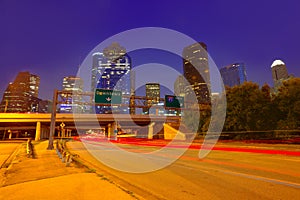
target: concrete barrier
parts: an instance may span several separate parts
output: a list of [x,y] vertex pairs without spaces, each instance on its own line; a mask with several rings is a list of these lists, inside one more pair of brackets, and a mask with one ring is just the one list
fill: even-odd
[[67,142],[64,140],[57,140],[56,145],[56,151],[59,157],[64,164],[65,162],[67,167],[70,166],[70,165],[74,159],[75,158],[79,156],[77,154],[73,154],[68,151],[65,144]]
[[163,124],[164,130],[164,139],[169,140],[186,140],[186,135],[180,131],[165,123]]

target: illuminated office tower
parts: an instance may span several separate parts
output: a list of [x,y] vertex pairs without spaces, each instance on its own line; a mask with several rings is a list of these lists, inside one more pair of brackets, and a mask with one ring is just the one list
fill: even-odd
[[[149,98],[146,101],[146,105],[148,106],[157,105],[159,103],[160,95],[160,84],[158,83],[147,83],[146,86],[146,98]],[[147,114],[149,114],[149,108],[145,108],[147,109],[144,109],[144,113]],[[152,114],[154,114],[153,112]]]
[[160,94],[160,84],[158,83],[147,83],[146,86],[146,97],[152,98],[151,102],[152,101],[154,103],[155,103],[159,102]]
[[91,91],[94,92],[97,87],[99,76],[99,69],[101,65],[103,68],[103,63],[105,60],[103,54],[104,53],[98,52],[96,52],[92,54],[92,63],[91,80]]
[[38,108],[38,112],[41,113],[51,113],[52,109],[52,101],[48,100],[41,100],[40,102],[39,100]]
[[[108,47],[107,47],[101,52],[95,52],[93,55],[92,68],[91,85],[91,89],[93,92],[97,88],[115,90],[121,91],[123,96],[127,96],[134,95],[133,83],[133,79],[131,71],[131,61],[130,57],[126,54],[126,50],[117,43],[113,43]],[[111,106],[96,106],[96,113],[108,113],[112,112]],[[123,107],[114,108],[114,112],[125,113],[129,113],[129,106]],[[122,104],[129,105],[129,98],[122,98]]]
[[174,92],[176,96],[180,96],[184,97],[185,95],[185,89],[187,85],[186,80],[185,82],[185,77],[183,75],[179,75],[175,81],[174,86]]
[[83,90],[83,81],[80,77],[72,76],[67,76],[69,77],[64,77],[63,80],[63,90],[65,91],[78,92],[82,92]]
[[280,87],[281,86],[283,81],[288,79],[289,77],[287,69],[285,63],[281,60],[276,60],[272,63],[271,67],[272,71],[272,76],[274,84],[275,91],[277,91],[278,87]]
[[242,84],[242,83],[247,81],[247,78],[245,64],[243,63],[235,63],[224,67],[220,69],[220,73],[222,77],[224,84],[230,87],[234,87],[233,86]]
[[208,58],[207,47],[205,43],[199,42],[201,43],[196,43],[184,48],[183,53],[183,66],[184,76],[186,80],[187,80],[189,85],[185,88],[185,92],[188,96],[188,94],[193,92],[196,96],[198,101],[198,103],[206,103],[210,102],[210,95],[209,91],[210,85],[210,78],[209,71]]
[[62,93],[62,98],[64,98],[66,102],[66,104],[61,104],[60,107],[60,112],[65,112],[69,113],[74,111],[78,112],[82,112],[83,110],[83,106],[81,105],[80,104],[82,97],[81,95],[76,95],[76,93],[84,91],[83,90],[83,81],[80,77],[72,76],[68,76],[63,78],[62,90],[71,93],[63,94]]
[[22,112],[37,112],[40,99],[38,99],[38,93],[39,89],[40,79],[37,75],[30,74],[29,72],[20,72],[17,76],[13,82],[9,83],[9,84],[3,95],[3,97],[0,106],[0,111],[3,112],[8,112],[12,113],[17,112],[15,113]]

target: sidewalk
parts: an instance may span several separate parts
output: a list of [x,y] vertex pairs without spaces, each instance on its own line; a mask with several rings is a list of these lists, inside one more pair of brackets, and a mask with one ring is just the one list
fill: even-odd
[[48,145],[48,141],[38,143],[34,144],[36,155],[36,159],[28,158],[26,156],[25,145],[22,146],[18,154],[11,165],[7,170],[4,179],[0,181],[4,183],[0,190],[0,199],[12,200],[27,199],[70,199],[74,200],[93,199],[138,199],[130,192],[124,190],[104,177],[101,177],[94,173],[88,173],[86,168],[79,168],[72,164],[70,167],[66,167],[65,163],[62,163],[57,155],[55,150],[46,150]]

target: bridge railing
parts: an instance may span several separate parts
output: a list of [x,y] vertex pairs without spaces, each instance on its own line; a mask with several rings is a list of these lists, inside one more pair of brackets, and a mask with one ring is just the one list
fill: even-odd
[[[267,131],[230,131],[222,132],[219,138],[219,140],[224,140],[243,141],[252,141],[261,142],[282,143],[299,143],[300,145],[300,130],[269,130]],[[199,132],[197,139],[199,139],[203,138],[209,134],[208,137],[213,137],[219,134],[210,133],[202,132],[200,134]]]
[[61,140],[56,140],[56,151],[58,155],[62,162],[66,164],[67,168],[72,162],[73,161],[75,161],[78,156],[77,154],[74,154],[69,151],[66,147],[66,141],[68,140],[59,139]]

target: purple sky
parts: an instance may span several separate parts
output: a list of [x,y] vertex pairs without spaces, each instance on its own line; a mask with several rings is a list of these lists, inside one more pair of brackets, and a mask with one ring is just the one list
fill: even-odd
[[[300,77],[300,58],[299,54],[300,40],[300,4],[298,0],[280,1],[255,0],[249,1],[234,0],[204,1],[200,0],[190,1],[157,1],[78,1],[0,0],[0,66],[2,74],[0,81],[0,99],[9,82],[14,80],[18,72],[26,70],[41,77],[40,92],[40,98],[47,99],[52,99],[53,89],[61,89],[62,80],[64,76],[75,75],[78,67],[88,53],[97,45],[108,37],[128,29],[151,26],[163,27],[179,31],[198,41],[202,41],[207,44],[209,53],[219,68],[234,62],[245,62],[249,80],[262,84],[266,82],[272,85],[271,71],[270,67],[274,59],[280,58],[286,63],[289,73]],[[174,68],[181,68],[183,63],[178,63]]]

